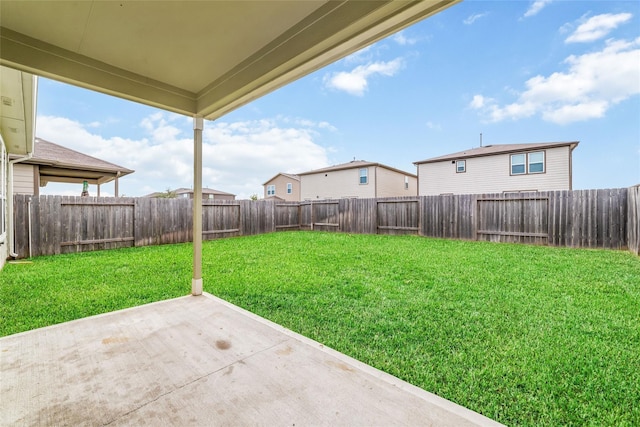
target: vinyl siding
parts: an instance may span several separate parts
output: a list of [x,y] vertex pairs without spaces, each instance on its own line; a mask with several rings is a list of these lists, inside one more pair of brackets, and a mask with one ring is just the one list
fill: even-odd
[[425,163],[418,165],[419,187],[419,195],[458,194],[469,194],[520,191],[542,191],[565,190],[571,189],[570,148],[567,146],[534,151],[545,151],[545,173],[510,176],[510,157],[512,153],[470,158],[466,158],[466,173],[456,173],[456,164],[449,160],[432,163]]
[[[377,193],[376,197],[389,197],[412,196],[417,196],[417,178],[403,173],[399,173],[382,167],[377,167],[377,171],[376,175],[377,179]],[[407,190],[405,188],[405,177],[407,177],[409,185]]]
[[13,182],[14,194],[24,194],[33,195],[35,186],[34,185],[34,166],[32,165],[16,163],[13,167]]
[[344,198],[375,198],[375,166],[368,166],[368,184],[359,184],[359,172],[360,168],[347,169],[300,176],[301,194],[301,200],[333,199]]
[[[273,179],[265,184],[263,190],[264,198],[270,197],[267,194],[267,185],[275,185],[275,196],[276,196],[286,201],[300,201],[300,181],[295,180],[289,177],[283,175],[279,175]],[[287,183],[292,183],[292,194],[287,194]]]

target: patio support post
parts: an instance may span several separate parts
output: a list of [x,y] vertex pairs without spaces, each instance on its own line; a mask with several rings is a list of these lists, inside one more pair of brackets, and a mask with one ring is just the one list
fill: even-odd
[[194,115],[194,156],[193,215],[193,267],[192,290],[192,295],[196,296],[201,295],[203,290],[202,273],[202,142],[203,120],[203,116]]

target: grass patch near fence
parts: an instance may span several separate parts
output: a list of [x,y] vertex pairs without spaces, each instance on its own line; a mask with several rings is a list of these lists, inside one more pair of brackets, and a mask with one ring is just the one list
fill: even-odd
[[[640,259],[626,252],[555,248],[442,240],[408,236],[401,237],[302,232],[292,232],[204,242],[204,284],[207,291],[425,389],[509,425],[640,425]],[[7,265],[0,275],[1,319],[0,331],[3,335],[48,324],[190,293],[191,245],[177,245],[37,258],[32,265]]]

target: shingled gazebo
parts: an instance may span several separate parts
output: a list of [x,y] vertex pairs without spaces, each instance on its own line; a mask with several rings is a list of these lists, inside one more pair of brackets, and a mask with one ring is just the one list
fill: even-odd
[[[39,195],[39,187],[44,187],[50,182],[82,184],[86,181],[88,184],[97,185],[97,196],[100,196],[100,185],[115,181],[114,195],[118,197],[119,191],[118,186],[119,178],[134,172],[130,169],[87,155],[40,138],[35,138],[33,156],[29,159],[15,165],[13,174],[23,176],[23,184],[20,188],[16,188],[16,193],[27,193]],[[31,188],[29,182],[33,184]]]

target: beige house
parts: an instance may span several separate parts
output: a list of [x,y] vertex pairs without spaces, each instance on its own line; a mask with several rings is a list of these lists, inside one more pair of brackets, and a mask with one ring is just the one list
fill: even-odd
[[490,145],[420,161],[414,163],[418,169],[418,195],[493,193],[535,191],[572,190],[572,152],[580,142],[570,142]]
[[413,174],[378,163],[355,160],[350,162],[329,167],[310,171],[298,174],[301,180],[301,200],[333,199],[346,198],[367,198],[413,196],[417,195],[417,176]]
[[30,158],[14,165],[13,176],[14,194],[20,194],[39,195],[39,187],[45,187],[49,182],[70,183],[79,184],[77,196],[81,195],[83,182],[87,180],[88,184],[97,186],[97,196],[100,196],[101,185],[114,181],[114,194],[117,198],[119,193],[118,186],[119,179],[124,176],[133,173],[134,171],[94,157],[78,152],[39,138],[35,138],[33,154]]
[[301,192],[300,177],[294,174],[279,173],[267,181],[263,184],[264,190],[264,199],[275,198],[285,201],[300,201]]
[[[179,198],[183,198],[194,199],[194,193],[193,189],[183,188],[179,188],[175,190],[169,190],[166,192],[157,192],[144,196],[154,198],[165,197],[170,193],[172,197]],[[202,199],[205,200],[211,199],[212,200],[235,200],[236,195],[229,193],[209,188],[202,188]]]

